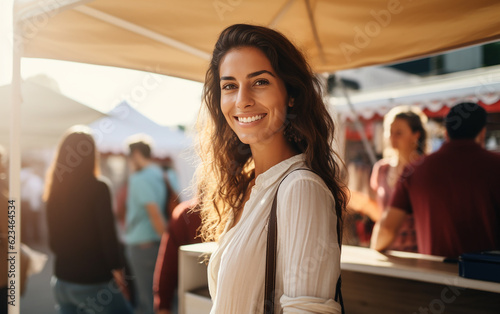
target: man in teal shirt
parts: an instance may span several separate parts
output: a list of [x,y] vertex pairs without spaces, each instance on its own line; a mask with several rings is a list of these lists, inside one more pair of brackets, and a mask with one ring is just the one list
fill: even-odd
[[127,204],[125,238],[128,256],[130,261],[138,293],[138,313],[153,314],[153,277],[156,259],[162,234],[166,227],[166,214],[164,210],[167,195],[163,173],[160,167],[151,160],[151,148],[147,143],[140,141],[129,144],[131,166],[135,172],[130,176],[128,184]]

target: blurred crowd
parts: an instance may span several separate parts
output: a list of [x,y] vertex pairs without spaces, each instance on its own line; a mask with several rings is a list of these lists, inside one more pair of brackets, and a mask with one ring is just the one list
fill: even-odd
[[[197,211],[198,201],[194,199],[178,204],[178,191],[171,170],[165,171],[152,160],[153,145],[145,138],[131,138],[128,142],[129,151],[128,162],[131,172],[127,182],[112,195],[109,181],[100,174],[97,149],[89,128],[78,126],[72,128],[63,136],[52,164],[46,175],[24,163],[20,174],[22,219],[22,239],[26,244],[47,241],[55,259],[51,287],[60,313],[92,313],[97,310],[103,313],[177,313],[178,248],[182,245],[200,242],[196,232],[201,222]],[[374,165],[367,179],[371,192],[351,190],[349,209],[363,219],[351,221],[360,244],[382,251],[389,249],[455,258],[464,253],[500,249],[500,155],[484,149],[487,113],[481,106],[473,103],[461,103],[451,109],[445,120],[447,140],[437,152],[429,154],[427,146],[426,117],[420,110],[410,107],[396,107],[384,117],[384,127],[390,146],[384,157]],[[2,213],[1,228],[1,267],[6,268],[7,213]],[[6,205],[8,190],[7,172],[2,161],[0,171],[0,201]],[[7,294],[7,277],[0,276],[1,294]],[[6,313],[5,297],[1,299],[1,313]]]
[[433,154],[427,154],[426,116],[416,108],[408,107],[396,107],[384,117],[384,130],[391,146],[388,154],[374,165],[369,180],[372,195],[353,190],[351,194],[350,209],[361,214],[363,218],[356,221],[356,231],[359,238],[376,250],[383,251],[388,249],[441,256],[456,260],[461,254],[491,250],[497,250],[500,246],[500,158],[500,154],[485,150],[486,125],[488,115],[484,108],[474,103],[461,103],[451,108],[444,121],[446,132],[446,142]]
[[[46,242],[54,256],[54,267],[51,285],[56,304],[56,309],[60,313],[177,313],[177,294],[178,246],[200,242],[195,233],[200,224],[199,214],[194,211],[197,205],[196,198],[179,204],[178,187],[173,169],[162,169],[152,158],[152,146],[149,137],[131,137],[128,142],[129,152],[127,158],[131,174],[126,182],[113,197],[109,180],[102,176],[99,167],[99,157],[90,128],[76,125],[64,134],[52,163],[45,176],[35,167],[23,162],[20,177],[21,190],[22,242],[31,245],[40,245]],[[1,248],[3,265],[7,268],[7,220],[1,219]],[[7,172],[2,161],[0,182],[2,203],[7,204],[8,186]],[[6,272],[0,279],[1,294],[7,295],[8,289]],[[7,313],[6,298],[2,298],[0,313]],[[8,210],[6,205],[1,210]],[[6,211],[2,217],[7,218]]]

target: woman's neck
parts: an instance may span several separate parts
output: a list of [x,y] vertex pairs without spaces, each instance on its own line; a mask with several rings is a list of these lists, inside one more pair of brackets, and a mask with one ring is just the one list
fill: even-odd
[[405,166],[415,158],[415,156],[419,156],[418,152],[415,150],[414,150],[407,152],[399,151],[398,154],[398,165],[399,167],[403,167]]
[[298,154],[284,138],[278,138],[278,139],[270,143],[263,144],[259,145],[250,145],[255,166],[255,177],[266,171],[275,165],[285,160]]

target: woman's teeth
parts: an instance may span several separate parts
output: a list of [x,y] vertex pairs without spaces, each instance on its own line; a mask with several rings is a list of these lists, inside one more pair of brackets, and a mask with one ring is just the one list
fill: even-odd
[[255,115],[257,116],[247,117],[237,117],[239,122],[248,123],[250,123],[261,119],[266,115]]

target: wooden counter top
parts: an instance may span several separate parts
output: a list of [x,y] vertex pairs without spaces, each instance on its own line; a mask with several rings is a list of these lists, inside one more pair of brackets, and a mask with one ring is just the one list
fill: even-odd
[[383,254],[371,249],[344,245],[342,248],[341,266],[342,270],[346,270],[383,276],[406,279],[452,286],[467,288],[484,291],[500,293],[500,284],[498,283],[462,278],[458,274],[458,264],[443,262],[444,257],[394,251],[389,251]]
[[[341,268],[344,270],[390,277],[454,286],[498,293],[500,293],[500,284],[498,283],[469,279],[458,276],[458,264],[443,262],[444,257],[394,251],[389,251],[383,254],[371,249],[345,245],[342,247]],[[183,246],[179,249],[192,257],[200,256],[204,254],[210,255],[217,247],[215,243],[203,243]]]

